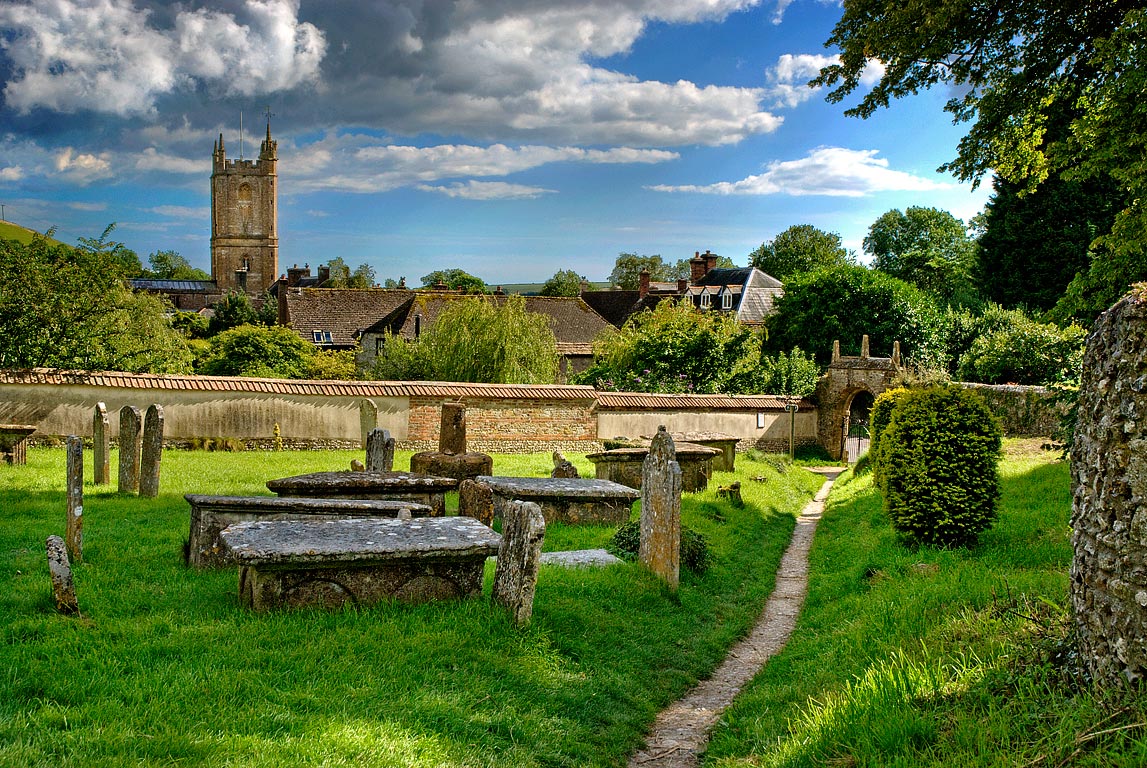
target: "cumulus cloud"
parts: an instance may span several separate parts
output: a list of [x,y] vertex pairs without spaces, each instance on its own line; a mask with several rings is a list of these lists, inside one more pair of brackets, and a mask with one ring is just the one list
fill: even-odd
[[722,182],[706,185],[665,185],[649,186],[650,190],[666,192],[731,195],[762,195],[785,194],[795,196],[814,195],[844,197],[861,197],[880,192],[899,191],[923,191],[946,189],[949,185],[904,172],[891,169],[887,160],[876,156],[878,150],[853,150],[837,147],[820,147],[801,160],[771,162],[764,172],[735,182]]
[[72,147],[66,147],[55,155],[54,162],[54,168],[56,173],[67,178],[76,183],[83,185],[112,175],[111,164],[108,154],[104,153],[100,155],[76,152]]
[[201,176],[210,172],[211,164],[209,158],[195,159],[184,158],[167,153],[161,153],[154,147],[148,147],[136,158],[135,167],[141,171],[157,171],[181,174],[191,174]]
[[20,180],[24,178],[24,171],[22,167],[17,165],[0,168],[0,181],[12,182]]
[[[773,100],[773,106],[793,108],[810,99],[823,89],[809,87],[808,82],[819,74],[821,68],[841,62],[838,55],[803,54],[784,54],[778,57],[777,64],[768,70],[766,77],[769,84],[768,92]],[[884,67],[880,62],[872,60],[861,74],[860,82],[865,87],[871,87],[877,83],[884,74]]]
[[446,185],[417,185],[419,190],[443,194],[450,197],[477,200],[512,199],[529,199],[536,198],[544,194],[556,193],[556,190],[504,182],[483,182],[471,180],[465,182],[456,182]]
[[5,103],[23,114],[39,107],[67,114],[87,110],[126,116],[154,114],[158,97],[178,91],[191,91],[200,86],[216,93],[250,95],[288,89],[315,78],[325,50],[323,35],[311,24],[297,21],[298,0],[245,0],[240,5],[242,21],[236,15],[204,9],[177,12],[172,27],[160,28],[151,24],[151,12],[127,0],[41,0],[35,3],[11,3],[0,6],[0,25],[11,31],[1,45],[12,65],[13,75],[4,88]]
[[[306,149],[304,165],[284,165],[282,172],[293,188],[301,190],[328,189],[366,193],[431,183],[439,180],[502,177],[554,163],[567,162],[597,164],[645,164],[667,162],[680,157],[673,151],[618,147],[604,150],[533,145],[513,147],[501,143],[488,146],[448,144],[423,147],[380,143],[377,139],[361,134],[329,135]],[[431,191],[456,190],[452,196],[477,198],[481,195],[495,196],[480,186],[458,192],[454,186],[436,187]],[[506,191],[510,184],[487,189]],[[537,189],[522,187],[532,191],[533,197],[540,193]]]

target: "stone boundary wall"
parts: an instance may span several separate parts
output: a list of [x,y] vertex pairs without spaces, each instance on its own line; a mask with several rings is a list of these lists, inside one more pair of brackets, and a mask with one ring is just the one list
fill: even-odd
[[959,385],[973,391],[981,396],[999,421],[1006,437],[1051,437],[1059,427],[1064,408],[1054,402],[1055,393],[1046,387],[1015,385],[993,385],[965,382]]

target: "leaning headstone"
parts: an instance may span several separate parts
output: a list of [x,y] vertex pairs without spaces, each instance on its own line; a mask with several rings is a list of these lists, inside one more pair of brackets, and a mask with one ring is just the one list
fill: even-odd
[[513,623],[520,625],[528,623],[532,615],[535,592],[545,532],[545,521],[539,506],[535,502],[510,502],[503,511],[502,528],[502,538],[497,558],[492,595],[493,602],[509,610]]
[[118,489],[119,493],[134,493],[138,491],[141,444],[141,418],[139,410],[134,406],[124,406],[119,413],[119,458]]
[[46,548],[53,593],[57,611],[67,615],[74,615],[79,613],[72,572],[64,540],[55,534],[47,537]]
[[1070,591],[1081,656],[1093,680],[1102,688],[1142,687],[1147,681],[1147,505],[1147,375],[1147,287],[1142,284],[1096,320],[1088,338],[1079,390],[1078,417],[1071,457],[1073,556]]
[[465,407],[463,403],[443,403],[441,410],[441,415],[439,445],[439,452],[450,455],[465,454],[467,450]]
[[82,438],[71,434],[66,441],[67,469],[67,501],[66,544],[68,552],[77,563],[82,561],[83,467],[83,445]]
[[660,426],[651,443],[643,468],[639,553],[640,561],[666,582],[672,592],[676,592],[679,581],[681,524],[680,519],[680,507],[682,487],[682,472],[676,460],[674,444],[664,426]]
[[459,485],[459,515],[475,518],[487,526],[492,526],[495,514],[494,497],[492,489],[484,483],[471,479],[463,479]]
[[152,404],[145,414],[140,467],[139,492],[140,497],[154,498],[158,495],[160,480],[160,469],[163,446],[164,420],[162,405]]
[[368,434],[366,444],[366,471],[388,472],[393,470],[393,466],[396,443],[395,439],[391,437],[389,430],[374,428]]
[[93,483],[99,485],[108,484],[110,480],[109,432],[110,428],[106,405],[102,402],[98,402],[94,410],[92,435],[93,445]]
[[551,478],[574,479],[580,478],[580,474],[574,465],[564,457],[560,451],[553,451],[553,458],[554,467],[551,473]]
[[371,399],[364,399],[360,401],[360,434],[363,446],[365,446],[369,432],[376,428],[378,419],[378,407]]

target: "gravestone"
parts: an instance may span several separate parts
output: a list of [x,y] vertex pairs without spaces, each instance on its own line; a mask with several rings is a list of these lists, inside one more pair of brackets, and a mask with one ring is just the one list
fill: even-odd
[[58,612],[68,615],[78,614],[79,610],[71,568],[64,540],[55,534],[46,538],[46,550],[54,600]]
[[443,403],[441,413],[439,444],[438,451],[416,453],[411,458],[410,466],[413,473],[450,477],[459,480],[492,474],[493,466],[492,457],[487,454],[467,451],[465,407],[462,403]]
[[564,457],[560,451],[553,451],[553,458],[554,467],[551,473],[551,478],[570,478],[568,479],[580,478],[580,474],[574,465]]
[[653,439],[643,466],[639,554],[640,561],[666,582],[671,592],[676,592],[679,581],[681,524],[680,519],[680,507],[682,488],[682,472],[675,458],[674,443],[663,425]]
[[103,402],[98,402],[94,408],[92,437],[93,443],[93,483],[99,485],[108,484],[110,480],[110,453],[109,449],[110,435],[110,426],[106,407]]
[[67,494],[66,545],[71,557],[78,563],[82,561],[83,467],[83,445],[82,438],[71,434],[66,440]]
[[493,490],[486,484],[473,479],[461,480],[459,487],[459,515],[471,517],[478,520],[488,526],[492,526],[495,514],[494,497]]
[[377,427],[378,415],[378,407],[372,400],[366,399],[360,400],[360,434],[363,446],[365,446],[369,432]]
[[366,471],[379,472],[383,471],[388,472],[393,470],[393,466],[396,441],[391,436],[388,430],[376,428],[369,432],[366,443]]
[[134,406],[124,406],[119,413],[119,458],[118,489],[120,493],[136,493],[139,485],[139,472],[141,445],[141,418],[139,410]]
[[465,407],[462,403],[443,403],[441,413],[439,448],[440,453],[454,455],[465,454],[467,450]]
[[498,553],[492,593],[492,601],[508,610],[514,623],[520,626],[528,623],[532,615],[534,598],[545,532],[545,520],[539,505],[528,502],[512,502],[502,513],[502,539]]
[[1070,582],[1071,599],[1083,659],[1098,686],[1119,689],[1129,684],[1143,686],[1147,679],[1147,504],[1147,326],[1147,286],[1142,285],[1099,317],[1088,338],[1079,390],[1077,424],[1071,458],[1073,505],[1071,522],[1074,554]]
[[164,418],[162,405],[152,404],[145,414],[140,465],[139,496],[153,498],[158,495],[160,480],[160,469],[163,446]]

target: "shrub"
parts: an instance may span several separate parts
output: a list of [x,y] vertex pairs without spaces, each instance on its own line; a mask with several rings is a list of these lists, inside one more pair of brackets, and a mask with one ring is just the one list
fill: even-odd
[[887,426],[890,420],[892,412],[902,397],[911,390],[903,387],[897,387],[887,390],[876,397],[869,415],[869,432],[870,446],[867,454],[869,463],[873,472],[873,480],[877,487],[881,488],[882,478],[879,473],[877,454],[880,444],[880,435]]
[[820,370],[813,357],[805,354],[799,347],[794,347],[788,354],[780,353],[775,356],[762,355],[760,362],[760,391],[765,393],[806,397],[814,393],[820,374]]
[[1083,353],[1086,331],[1078,325],[1071,325],[1063,329],[1051,324],[1038,323],[1020,316],[1014,323],[980,336],[973,341],[970,348],[959,360],[958,373],[963,380],[995,384],[1009,383],[1022,384],[1048,384],[1063,380],[1079,367]]
[[998,422],[976,393],[958,388],[935,387],[903,393],[897,400],[888,423],[879,437],[879,449],[874,459],[874,475],[882,479],[881,486],[886,511],[894,528],[911,543],[948,547],[972,545],[995,518],[1000,489],[998,470],[1002,435]]
[[[712,564],[712,557],[709,551],[708,542],[703,535],[685,526],[681,526],[680,561],[682,566],[697,574],[705,573]],[[624,559],[634,559],[638,556],[640,541],[640,521],[635,520],[622,525],[615,533],[608,548],[611,553]]]

